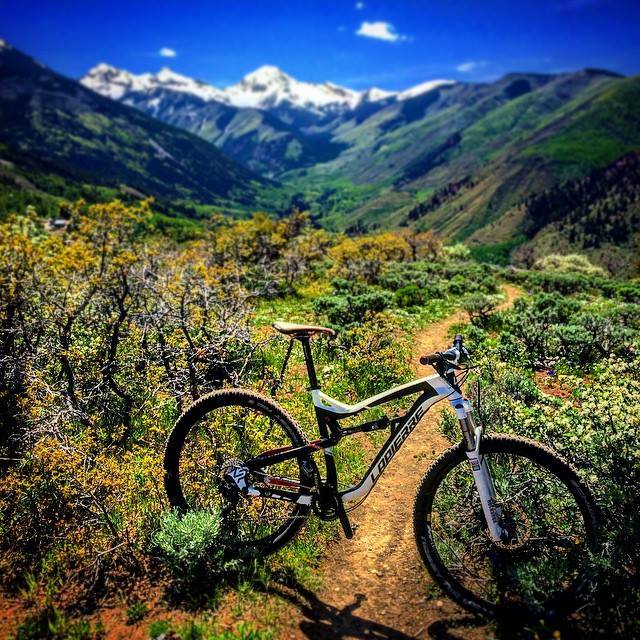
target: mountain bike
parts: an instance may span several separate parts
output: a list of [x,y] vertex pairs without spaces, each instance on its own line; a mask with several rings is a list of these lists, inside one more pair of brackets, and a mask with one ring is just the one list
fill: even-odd
[[[430,466],[419,484],[414,507],[414,534],[421,557],[436,583],[459,604],[475,613],[493,615],[568,611],[577,605],[588,588],[590,559],[596,550],[597,513],[593,498],[573,467],[548,448],[526,438],[503,435],[485,435],[483,426],[475,424],[472,404],[460,390],[472,362],[459,334],[449,349],[420,357],[420,363],[432,366],[437,373],[395,387],[355,404],[342,403],[320,391],[311,350],[311,337],[335,333],[326,327],[277,322],[272,327],[290,339],[281,374],[281,381],[295,341],[301,344],[320,437],[310,442],[291,416],[271,398],[246,389],[217,390],[197,400],[179,417],[169,437],[164,457],[165,485],[170,504],[181,512],[192,509],[214,511],[221,519],[230,555],[252,557],[272,553],[290,541],[312,513],[325,520],[338,519],[347,538],[354,534],[347,512],[365,499],[426,412],[439,401],[448,400],[459,422],[462,441],[446,450]],[[389,435],[360,482],[340,490],[333,449],[344,437],[388,429]],[[405,414],[382,417],[346,427],[341,421],[395,400],[416,397]],[[321,452],[324,464],[323,474],[315,458]]]

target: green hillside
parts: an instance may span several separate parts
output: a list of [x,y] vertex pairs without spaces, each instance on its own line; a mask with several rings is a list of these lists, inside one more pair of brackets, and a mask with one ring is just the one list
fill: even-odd
[[26,191],[43,200],[48,196],[61,197],[94,196],[97,200],[102,193],[127,193],[136,197],[153,196],[163,202],[171,202],[184,211],[195,212],[198,204],[213,204],[235,210],[254,209],[263,206],[273,210],[278,201],[275,185],[224,156],[218,149],[196,136],[153,119],[136,110],[107,99],[48,69],[13,48],[5,47],[0,52],[0,175],[4,208],[21,201]]
[[[582,178],[590,171],[607,165],[627,152],[640,148],[640,78],[623,79],[606,72],[587,70],[538,81],[537,89],[524,77],[500,83],[489,92],[488,87],[478,88],[468,104],[459,98],[443,101],[444,90],[428,105],[424,116],[383,135],[376,143],[369,142],[370,155],[362,160],[344,153],[330,164],[315,167],[313,173],[295,176],[324,207],[323,212],[332,227],[366,229],[408,225],[423,229],[432,228],[449,237],[482,244],[505,243],[522,236],[524,210],[521,205],[526,199],[566,180]],[[327,210],[323,181],[332,180],[340,161],[346,162],[339,170],[352,179],[342,179],[341,191],[332,195],[333,209]],[[360,178],[377,172],[385,162],[389,168],[386,181],[371,181],[367,188],[359,184]],[[504,90],[517,82],[522,92],[510,100]],[[341,205],[340,192],[349,204],[349,212]],[[359,125],[368,129],[364,137],[371,134],[371,122]],[[384,112],[375,115],[380,130]],[[526,82],[531,89],[524,92]]]
[[[200,217],[215,207],[236,216],[260,209],[273,212],[307,209],[318,224],[331,229],[357,232],[400,227],[437,231],[444,239],[461,240],[504,258],[522,243],[537,252],[578,249],[593,252],[595,260],[606,264],[606,251],[594,251],[572,235],[532,223],[529,203],[558,187],[609,167],[625,154],[640,150],[640,77],[626,78],[596,68],[562,74],[511,73],[492,83],[459,83],[443,85],[409,99],[392,98],[321,116],[299,110],[242,108],[163,88],[126,94],[126,105],[104,97],[49,70],[14,49],[5,46],[0,53],[0,212],[24,209],[28,203],[45,212],[54,212],[58,198],[83,198],[95,202],[116,196],[131,200],[154,195],[162,212]],[[622,220],[635,219],[626,202],[604,193],[599,199],[618,208],[610,214]],[[634,245],[617,237],[602,241],[627,256]],[[628,269],[630,260],[617,258],[614,262]]]
[[274,176],[291,169],[312,165],[330,160],[339,154],[346,145],[332,141],[328,132],[309,133],[276,117],[268,112],[253,108],[239,108],[212,101],[206,101],[193,95],[160,89],[150,93],[127,93],[126,103],[168,124],[185,129],[214,144],[227,155],[254,171],[267,176]]

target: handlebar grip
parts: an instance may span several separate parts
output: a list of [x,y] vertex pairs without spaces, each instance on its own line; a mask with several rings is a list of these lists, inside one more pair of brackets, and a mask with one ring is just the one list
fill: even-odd
[[420,357],[419,361],[421,365],[431,365],[437,363],[441,358],[441,353],[432,353],[430,354],[426,354]]
[[462,335],[458,333],[455,336],[453,343],[456,348],[461,349],[463,343],[463,339]]

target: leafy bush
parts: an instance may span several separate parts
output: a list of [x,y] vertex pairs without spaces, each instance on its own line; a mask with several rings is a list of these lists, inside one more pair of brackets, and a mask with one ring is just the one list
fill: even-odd
[[174,511],[164,513],[161,520],[160,529],[153,535],[153,540],[178,585],[189,586],[201,580],[207,575],[224,573],[237,566],[235,562],[225,558],[225,547],[220,512],[190,511],[182,516]]
[[[610,628],[613,636],[637,637],[640,632],[639,602],[640,594],[640,578],[633,568],[640,566],[640,548],[634,543],[640,535],[640,454],[637,444],[637,437],[640,430],[640,382],[637,377],[640,361],[638,357],[626,363],[614,357],[605,362],[589,381],[569,376],[550,378],[551,384],[572,390],[566,401],[544,393],[544,382],[541,391],[532,379],[522,374],[521,370],[500,363],[494,351],[484,351],[482,416],[485,424],[492,432],[507,432],[527,436],[550,446],[575,465],[594,493],[603,518],[602,543],[596,607],[587,609],[581,623],[588,629]],[[446,428],[451,435],[458,426],[447,417]]]
[[525,364],[529,368],[562,367],[567,370],[576,367],[585,370],[613,354],[622,357],[628,356],[633,342],[640,334],[640,313],[635,305],[611,305],[603,302],[583,303],[573,298],[554,293],[534,295],[530,298],[517,300],[513,309],[503,315],[504,330],[499,347],[500,355],[509,362]]
[[586,256],[581,254],[572,254],[564,255],[550,254],[537,260],[534,265],[534,269],[540,271],[570,273],[576,273],[590,275],[605,276],[606,272],[602,268],[592,264]]
[[158,640],[165,638],[175,640],[273,640],[274,635],[272,631],[256,629],[252,624],[240,623],[235,630],[218,631],[214,624],[205,621],[201,622],[193,620],[185,624],[174,626],[166,621],[159,621],[149,626],[149,640]]
[[442,258],[445,262],[462,262],[471,260],[471,251],[468,246],[462,243],[455,243],[457,244],[447,245],[443,247],[441,252]]
[[492,314],[498,305],[499,299],[494,296],[488,296],[480,293],[476,293],[466,297],[463,302],[463,306],[469,317],[472,323],[481,326],[486,326]]
[[314,301],[313,308],[316,313],[326,317],[330,325],[344,328],[360,324],[364,321],[367,315],[378,313],[387,308],[391,303],[392,297],[388,292],[371,290],[364,293],[321,296]]
[[137,601],[130,604],[127,608],[125,612],[126,622],[127,625],[131,625],[136,623],[143,619],[148,612],[148,605],[143,601]]
[[[555,293],[517,300],[512,310],[502,313],[502,333],[492,334],[475,325],[466,332],[469,346],[474,349],[482,386],[481,419],[490,432],[514,433],[532,438],[556,450],[578,468],[579,472],[592,489],[602,513],[602,554],[597,560],[599,575],[595,606],[586,609],[577,622],[582,636],[598,635],[600,629],[610,629],[613,636],[637,637],[640,632],[640,578],[634,568],[640,565],[640,552],[637,544],[628,544],[640,536],[640,452],[637,441],[640,430],[640,358],[638,351],[640,332],[640,310],[639,306],[596,300],[589,303]],[[522,369],[535,361],[553,365],[567,373],[535,378]],[[459,427],[453,415],[444,413],[441,420],[442,431],[453,440],[459,439]],[[587,379],[580,376],[583,368],[590,370]],[[475,387],[468,385],[472,396]]]
[[414,284],[410,284],[395,291],[393,298],[395,305],[399,307],[404,308],[421,305],[425,302],[426,298],[425,291]]
[[27,617],[19,626],[15,636],[15,640],[100,640],[105,637],[105,631],[100,623],[93,625],[88,620],[71,621],[67,616],[54,606],[47,605]]
[[582,273],[570,273],[535,271],[530,271],[508,268],[502,273],[506,279],[517,284],[524,286],[533,291],[554,292],[566,295],[581,293],[592,295],[602,295],[608,298],[630,303],[640,303],[640,283],[621,280],[614,280],[596,275],[589,275]]

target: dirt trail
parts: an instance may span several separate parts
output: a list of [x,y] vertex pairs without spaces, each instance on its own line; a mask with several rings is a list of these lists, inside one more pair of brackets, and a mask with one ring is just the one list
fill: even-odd
[[[440,403],[429,411],[394,459],[365,503],[350,516],[357,529],[354,540],[341,539],[328,553],[322,570],[325,586],[317,595],[306,593],[297,601],[302,615],[282,636],[288,638],[336,639],[341,638],[479,638],[485,635],[483,629],[469,627],[470,617],[449,599],[439,594],[423,567],[413,538],[412,515],[414,498],[418,483],[431,461],[450,445],[436,430],[439,414],[448,407]],[[462,310],[442,321],[429,325],[415,337],[412,365],[418,375],[430,374],[417,360],[423,353],[443,349],[450,341],[448,333],[451,326],[466,319],[466,314]],[[520,293],[515,287],[505,286],[506,301],[500,307],[508,306]]]

